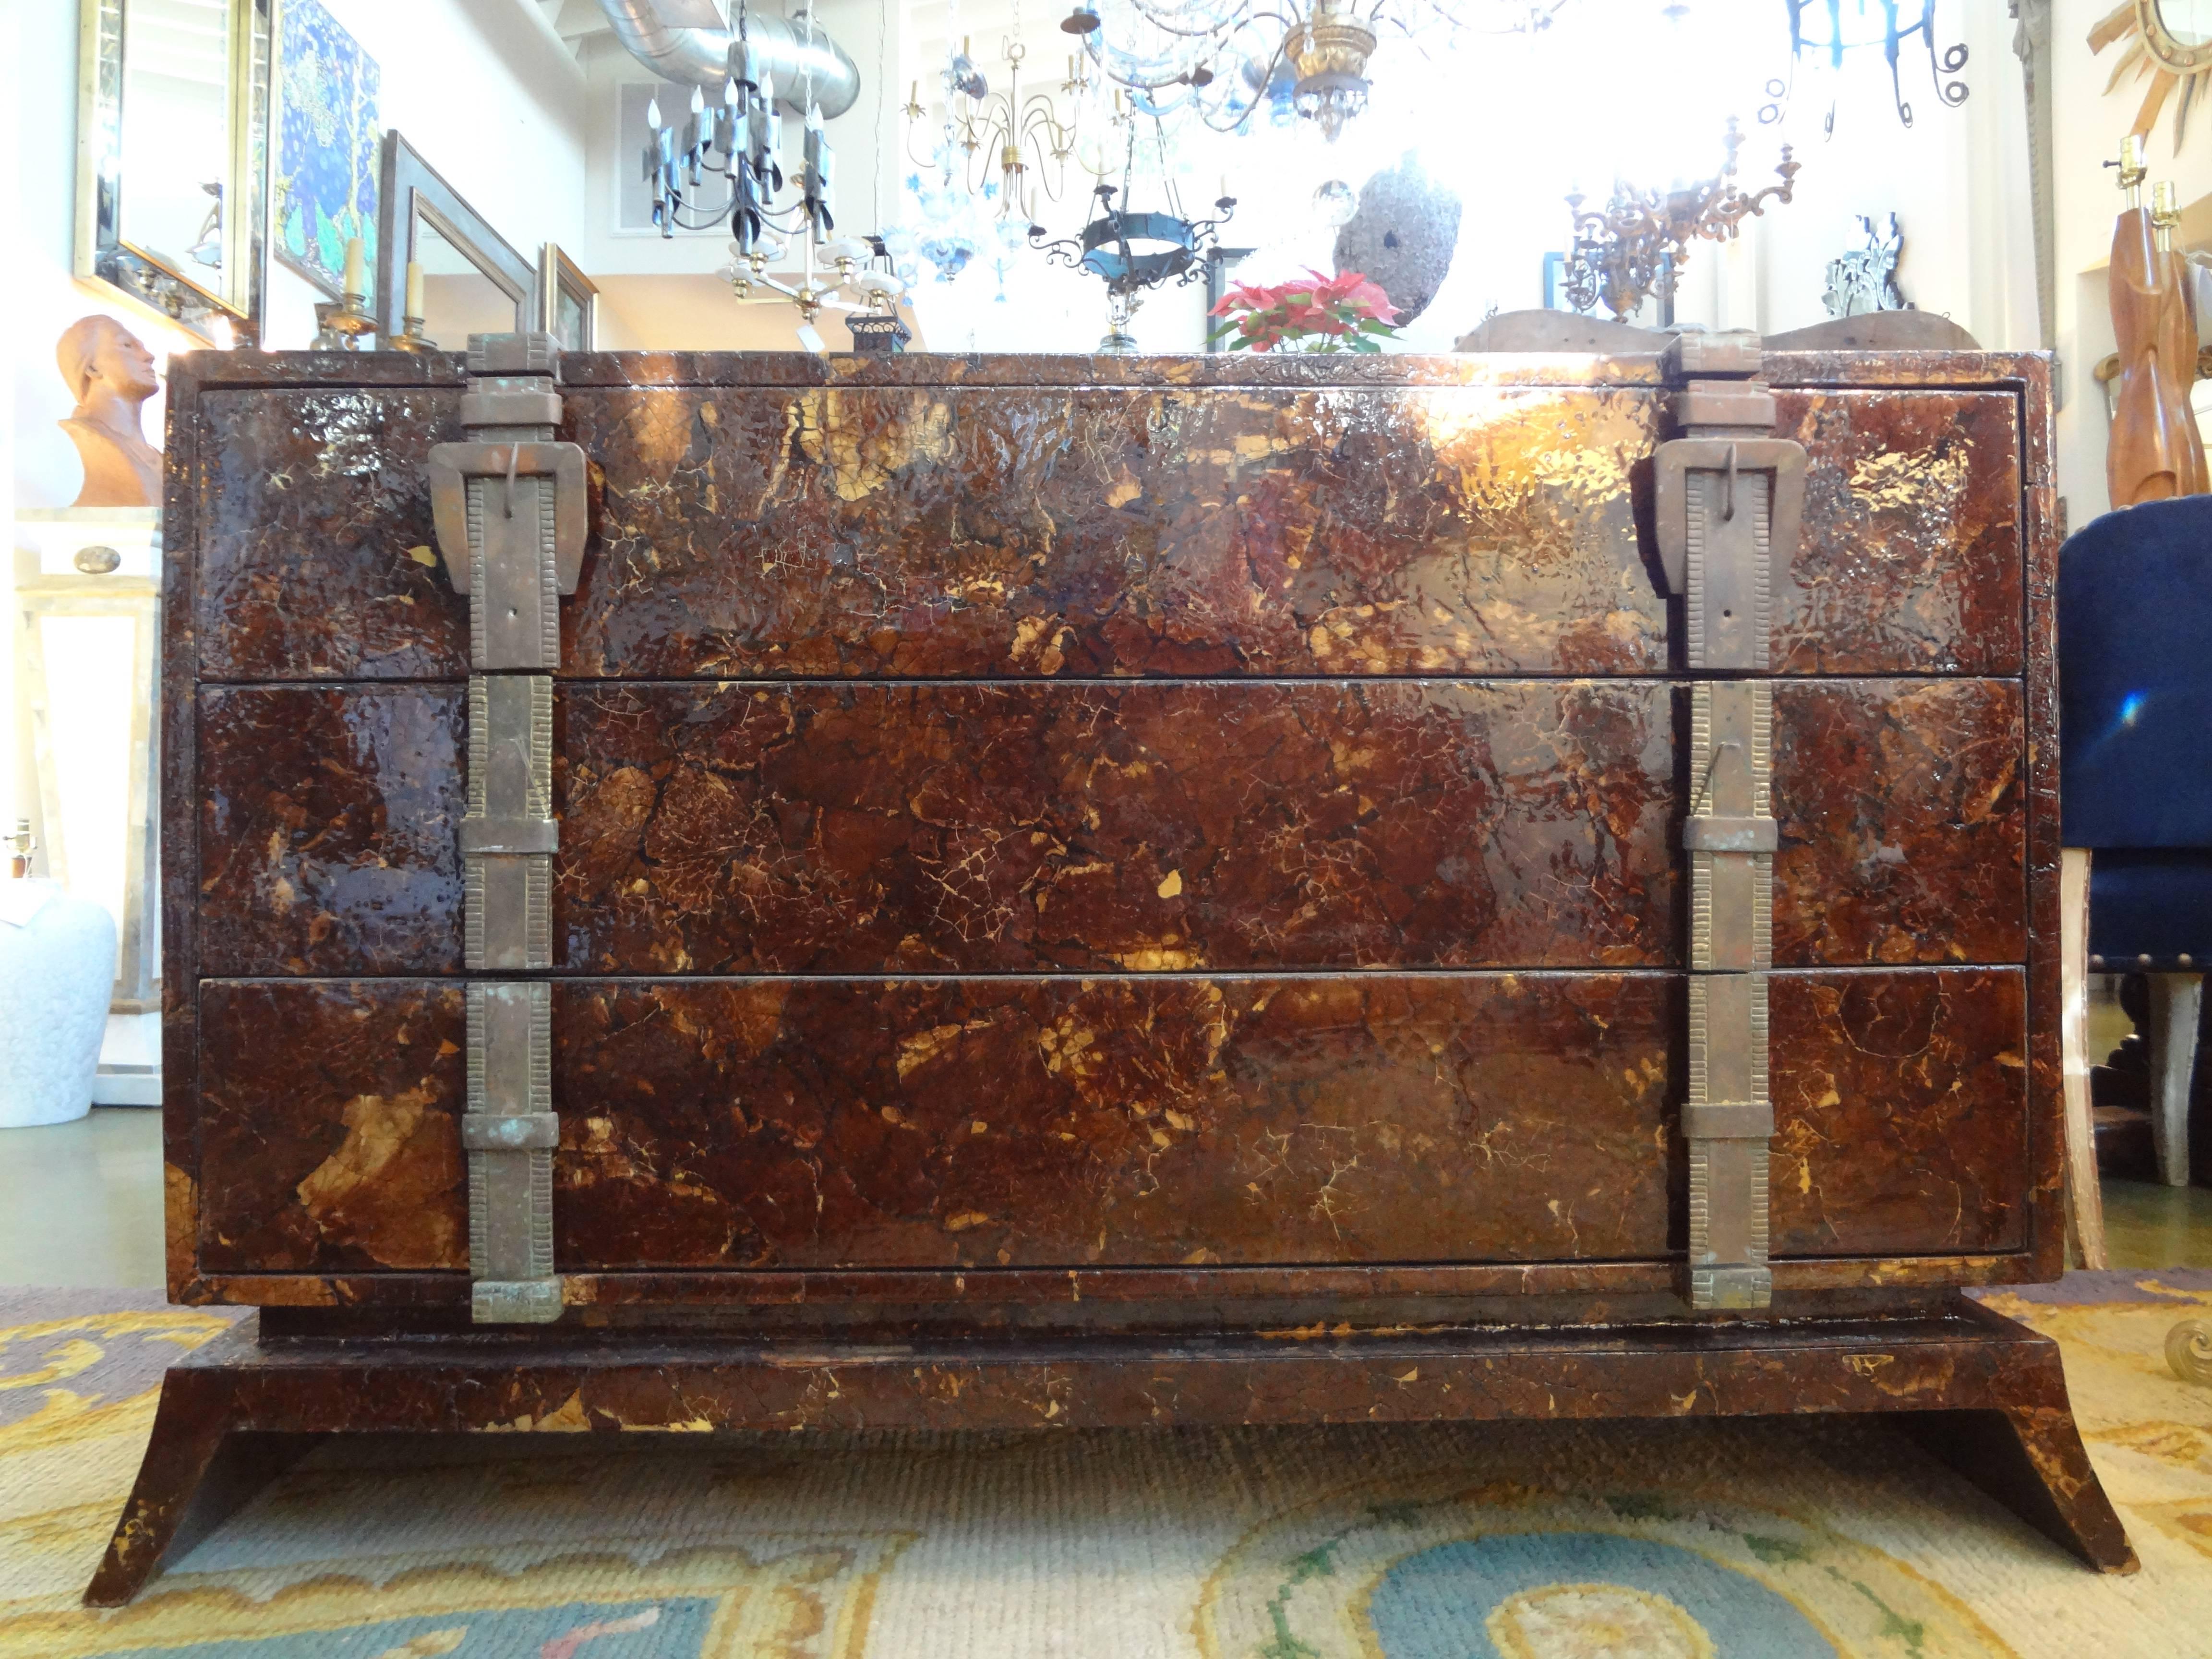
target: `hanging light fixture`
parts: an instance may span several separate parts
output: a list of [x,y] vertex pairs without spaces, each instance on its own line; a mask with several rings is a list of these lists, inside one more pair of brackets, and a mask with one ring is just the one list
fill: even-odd
[[1297,116],[1311,120],[1332,142],[1368,102],[1368,63],[1384,33],[1449,45],[1464,35],[1539,32],[1570,0],[1079,0],[1061,27],[1081,40],[1085,52],[1104,77],[1129,90],[1139,114],[1162,117],[1188,107],[1218,131],[1238,131],[1281,92]]
[[1213,204],[1217,217],[1196,222],[1185,216],[1168,163],[1164,134],[1158,117],[1152,118],[1163,179],[1164,210],[1136,210],[1129,207],[1137,161],[1137,144],[1127,144],[1120,187],[1098,180],[1093,191],[1099,207],[1077,237],[1048,241],[1044,226],[1030,225],[1027,236],[1054,263],[1101,277],[1108,287],[1109,326],[1098,350],[1115,354],[1134,352],[1137,343],[1128,331],[1132,314],[1151,290],[1167,285],[1186,285],[1203,276],[1205,252],[1218,244],[1219,229],[1232,218],[1237,202],[1224,192]]
[[1725,160],[1719,172],[1709,179],[1664,190],[1642,189],[1618,180],[1604,209],[1584,212],[1579,191],[1566,197],[1575,226],[1573,245],[1566,263],[1565,289],[1571,309],[1587,313],[1602,301],[1618,320],[1626,320],[1655,293],[1662,303],[1662,325],[1671,323],[1673,301],[1691,241],[1733,241],[1746,217],[1761,215],[1769,199],[1789,204],[1800,167],[1785,144],[1776,168],[1780,181],[1748,194],[1736,184],[1737,155],[1743,141],[1735,119],[1729,118],[1724,138]]
[[1069,103],[1064,115],[1050,88],[1024,93],[1023,76],[1027,53],[1018,0],[1012,18],[1012,33],[1001,46],[1008,78],[1005,91],[994,93],[973,60],[969,40],[963,37],[940,74],[942,114],[928,156],[915,154],[915,135],[927,131],[927,109],[919,98],[919,82],[915,82],[902,112],[908,121],[908,158],[918,167],[944,168],[945,157],[956,149],[964,158],[963,172],[970,195],[992,197],[995,216],[1024,225],[1039,216],[1039,191],[1046,200],[1059,200],[1067,162],[1076,146],[1083,103],[1092,85],[1085,58],[1072,53],[1057,94]]
[[[1841,76],[1849,54],[1880,48],[1887,66],[1895,113],[1903,126],[1912,127],[1915,112],[1902,88],[1902,60],[1914,40],[1925,56],[1932,88],[1940,103],[1948,109],[1964,104],[1971,90],[1960,76],[1970,56],[1963,41],[1939,49],[1936,0],[1782,0],[1788,15],[1790,60],[1790,76],[1767,82],[1768,104],[1759,113],[1763,125],[1783,120],[1794,92],[1797,70],[1805,60],[1823,61],[1830,76]],[[1824,134],[1832,136],[1837,110],[1832,97],[1822,122]]]

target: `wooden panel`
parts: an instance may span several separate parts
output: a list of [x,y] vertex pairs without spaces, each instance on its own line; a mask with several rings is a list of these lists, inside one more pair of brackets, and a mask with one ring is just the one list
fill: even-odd
[[1778,965],[2024,961],[2027,953],[2025,767],[2027,750],[2021,689],[2017,682],[1874,680],[1778,684],[1775,690],[1775,805],[1782,843],[1775,861],[1774,948]]
[[1775,975],[1771,988],[1771,1091],[1777,1121],[1771,1192],[1772,1248],[1777,1256],[1872,1255],[2020,1249],[2027,1242],[2029,1210],[2025,980],[2019,969]]
[[1773,648],[1778,674],[1933,672],[2016,675],[2021,667],[2023,553],[2019,404],[2010,393],[1828,389],[1778,392],[1778,433],[1804,443],[1808,455],[1803,537],[1796,557],[1778,584]]
[[[592,454],[599,493],[582,589],[566,606],[568,672],[618,677],[1638,673],[1667,665],[1666,611],[1637,544],[1633,475],[1658,439],[1662,392],[1648,386],[825,388],[734,386],[568,390],[568,432]],[[205,392],[198,401],[200,579],[194,604],[201,674],[211,678],[458,678],[465,673],[465,607],[417,553],[432,541],[422,467],[429,444],[458,436],[456,390],[362,388]],[[1778,588],[1778,639],[1785,672],[2019,672],[2021,565],[2017,402],[2010,392],[1866,389],[1783,392],[1781,422],[1811,450],[1806,543]]]
[[214,680],[459,678],[467,673],[467,610],[434,562],[426,463],[431,444],[460,440],[458,390],[343,388],[204,392],[198,401],[198,570],[192,605],[202,677]]
[[461,876],[456,827],[465,808],[465,696],[460,686],[401,685],[386,689],[228,688],[200,692],[200,947],[208,972],[450,972],[460,968]]
[[285,1269],[319,1265],[376,1268],[466,1267],[468,1243],[465,1168],[457,1121],[465,1104],[464,991],[455,982],[364,979],[352,981],[203,982],[199,989],[200,1039],[198,1251],[203,1270]]
[[571,688],[565,693],[563,817],[556,915],[564,965],[592,971],[659,972],[1237,969],[1289,966],[1662,965],[1677,956],[1667,825],[1674,768],[1668,691],[1653,683],[1337,684]]
[[[1683,694],[1653,682],[1413,682],[1259,684],[569,686],[561,695],[562,834],[556,919],[562,967],[614,973],[1135,970],[1375,966],[1650,966],[1678,963],[1675,747]],[[463,791],[458,687],[237,689],[206,693],[202,743],[204,951],[214,973],[444,972],[457,967],[459,891],[452,835]],[[1776,690],[1777,959],[1783,966],[2023,959],[2021,690],[2011,682],[1896,680],[1785,684]]]
[[[1479,975],[1249,979],[565,981],[556,991],[556,1235],[563,1269],[1066,1267],[1660,1259],[1680,1248],[1682,1195],[1673,1132],[1686,1016],[1675,975]],[[205,1272],[463,1267],[465,1209],[456,1121],[464,1092],[459,988],[418,981],[210,982],[200,994],[204,1048],[199,1252]],[[2017,970],[1911,970],[1778,975],[1774,985],[1777,1249],[1799,1255],[1960,1253],[2017,1247],[2026,1205],[2021,988]]]

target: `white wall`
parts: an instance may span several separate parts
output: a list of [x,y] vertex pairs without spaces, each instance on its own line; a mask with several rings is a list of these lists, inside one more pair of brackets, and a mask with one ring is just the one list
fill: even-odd
[[[325,0],[331,11],[383,67],[383,113],[531,259],[546,239],[574,241],[583,231],[584,108],[582,73],[530,0]],[[6,54],[11,102],[0,137],[0,222],[9,225],[8,397],[0,408],[0,475],[8,480],[8,512],[68,506],[82,479],[74,447],[57,426],[74,404],[53,359],[55,340],[76,319],[96,313],[121,318],[165,364],[170,353],[198,349],[201,341],[110,289],[74,277],[79,14],[76,0],[16,0],[0,8],[0,51]],[[272,263],[268,345],[303,346],[314,331],[309,286]],[[0,830],[35,802],[13,718],[0,724]],[[13,688],[13,612],[0,629],[0,686]],[[160,442],[164,406],[157,397],[145,409],[148,435]]]
[[[546,240],[570,247],[583,238],[587,106],[583,71],[530,0],[323,0],[328,10],[380,67],[380,116],[386,127],[400,131],[410,144],[524,257],[533,264]],[[315,332],[313,304],[323,295],[272,259],[265,342],[272,349],[306,346]]]

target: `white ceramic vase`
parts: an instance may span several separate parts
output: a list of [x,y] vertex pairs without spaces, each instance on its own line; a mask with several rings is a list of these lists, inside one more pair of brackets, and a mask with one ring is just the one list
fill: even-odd
[[112,916],[101,906],[70,896],[49,883],[1,878],[0,912],[0,1129],[49,1125],[82,1117],[88,1112],[115,973],[117,937]]

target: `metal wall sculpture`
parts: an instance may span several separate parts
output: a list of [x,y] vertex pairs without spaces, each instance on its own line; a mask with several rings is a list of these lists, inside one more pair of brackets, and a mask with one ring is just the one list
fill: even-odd
[[1828,264],[1823,303],[1828,316],[1838,318],[1909,308],[1895,274],[1902,254],[1903,237],[1898,216],[1887,214],[1884,228],[1879,231],[1871,215],[1856,217],[1863,243]]

